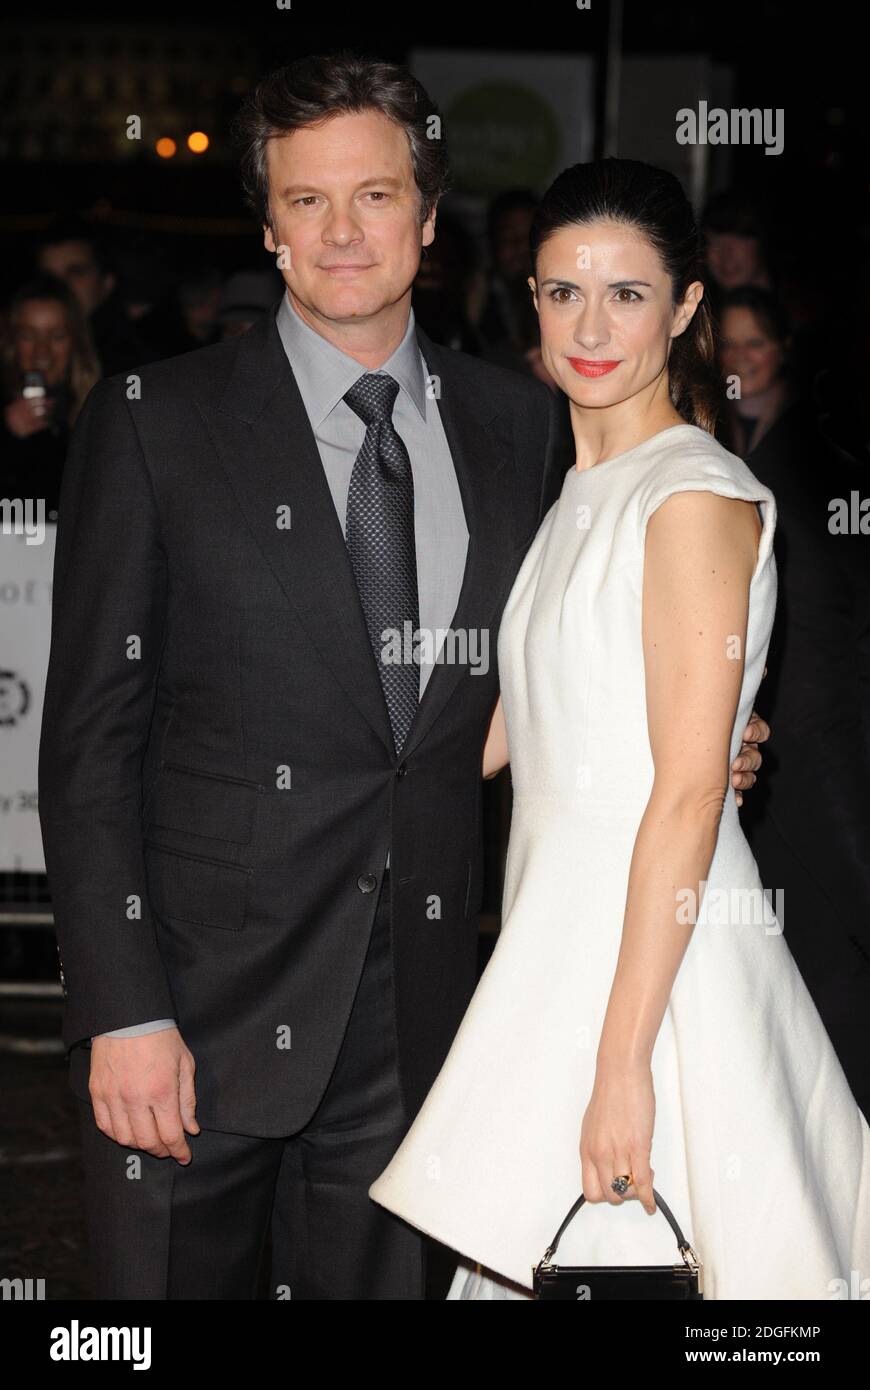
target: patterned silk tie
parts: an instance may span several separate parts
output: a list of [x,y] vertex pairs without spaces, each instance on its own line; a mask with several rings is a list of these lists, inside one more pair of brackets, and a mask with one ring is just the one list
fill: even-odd
[[352,470],[347,503],[345,537],[387,705],[397,754],[401,753],[419,701],[420,667],[416,661],[396,660],[388,651],[386,661],[382,652],[396,630],[404,657],[405,623],[410,623],[412,639],[419,626],[419,613],[414,518],[414,494],[412,470],[408,452],[391,419],[400,384],[386,373],[369,373],[361,377],[343,398],[366,426],[366,435]]

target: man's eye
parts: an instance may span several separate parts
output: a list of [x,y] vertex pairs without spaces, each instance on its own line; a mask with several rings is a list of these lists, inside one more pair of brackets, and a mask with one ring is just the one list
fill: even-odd
[[316,195],[306,195],[294,201],[298,204],[303,204],[308,203],[316,199]]

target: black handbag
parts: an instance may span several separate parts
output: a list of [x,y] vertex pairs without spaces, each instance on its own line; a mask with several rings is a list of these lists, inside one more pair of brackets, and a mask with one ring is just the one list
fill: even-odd
[[684,1236],[671,1211],[654,1187],[653,1194],[658,1208],[663,1212],[675,1235],[681,1260],[673,1265],[643,1266],[559,1266],[551,1262],[565,1230],[586,1200],[582,1193],[567,1214],[543,1257],[533,1269],[533,1298],[538,1299],[554,1299],[575,1301],[668,1299],[683,1300],[703,1300],[701,1263]]

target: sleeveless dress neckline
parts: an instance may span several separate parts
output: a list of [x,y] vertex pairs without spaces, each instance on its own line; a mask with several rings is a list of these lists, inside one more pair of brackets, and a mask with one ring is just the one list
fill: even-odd
[[696,431],[699,427],[693,425],[688,422],[683,422],[682,424],[671,426],[659,431],[632,447],[585,469],[578,470],[574,464],[568,471],[566,477],[573,473],[580,477],[596,472],[600,469],[631,456],[645,447],[654,443],[675,430],[682,430],[686,429]]

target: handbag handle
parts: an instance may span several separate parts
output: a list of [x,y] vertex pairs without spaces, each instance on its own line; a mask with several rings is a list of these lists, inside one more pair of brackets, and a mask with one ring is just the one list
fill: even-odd
[[[693,1260],[697,1263],[697,1256],[685,1237],[676,1219],[667,1204],[654,1187],[653,1194],[657,1206],[664,1214],[675,1235],[679,1251],[685,1263],[690,1263],[687,1253],[691,1254]],[[566,1215],[544,1255],[541,1264],[547,1264],[556,1252],[560,1240],[571,1221],[586,1201],[585,1195],[582,1193]]]

